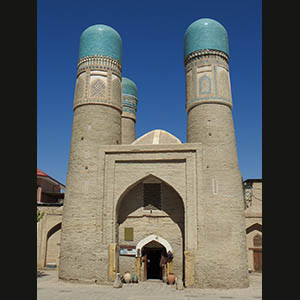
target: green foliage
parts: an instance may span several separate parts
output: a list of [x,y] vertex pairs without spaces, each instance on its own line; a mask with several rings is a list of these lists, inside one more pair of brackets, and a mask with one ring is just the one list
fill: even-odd
[[44,216],[44,212],[40,211],[37,207],[37,221],[38,223],[43,216]]

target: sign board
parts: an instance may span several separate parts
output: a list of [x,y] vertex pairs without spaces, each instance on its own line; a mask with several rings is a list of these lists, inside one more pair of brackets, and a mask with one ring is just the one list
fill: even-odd
[[120,255],[136,256],[136,249],[131,247],[125,248],[121,248],[120,246]]

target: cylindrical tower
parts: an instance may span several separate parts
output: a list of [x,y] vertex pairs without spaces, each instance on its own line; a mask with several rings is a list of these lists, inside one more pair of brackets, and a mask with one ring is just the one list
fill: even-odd
[[96,258],[93,245],[96,239],[95,232],[96,215],[95,210],[98,198],[94,187],[98,185],[96,180],[98,167],[97,165],[99,145],[112,145],[121,143],[121,115],[122,111],[121,96],[122,43],[120,35],[111,27],[104,25],[93,25],[84,30],[80,38],[79,57],[77,65],[77,75],[73,109],[73,122],[64,205],[64,211],[62,220],[59,277],[63,279],[72,280],[91,281],[95,280],[95,262]]
[[[186,72],[186,110],[188,114],[187,143],[194,143],[199,142],[212,143],[216,142],[219,143],[221,139],[228,141],[229,132],[234,141],[234,135],[231,110],[232,104],[228,64],[229,56],[228,39],[226,30],[222,25],[214,20],[208,19],[199,19],[190,25],[186,31],[184,38],[184,61]],[[237,156],[234,150],[234,156]]]
[[135,124],[136,122],[137,99],[137,87],[133,81],[123,76],[122,81],[122,131],[121,129],[122,135],[122,144],[131,144],[136,138]]
[[[208,287],[248,287],[247,260],[244,208],[243,199],[242,180],[238,165],[235,136],[232,115],[232,101],[228,62],[229,58],[228,36],[224,27],[215,20],[204,18],[192,23],[187,29],[184,36],[184,61],[186,76],[186,110],[188,115],[187,126],[187,143],[202,143],[202,183],[206,192],[201,201],[207,201],[209,207],[214,207],[214,211],[205,222],[205,233],[200,233],[203,239],[202,250],[217,257],[216,261],[208,261],[203,257],[196,259],[198,265],[197,284]],[[207,274],[215,274],[215,277],[208,278]],[[223,255],[219,254],[221,248]],[[222,281],[222,277],[227,279]]]

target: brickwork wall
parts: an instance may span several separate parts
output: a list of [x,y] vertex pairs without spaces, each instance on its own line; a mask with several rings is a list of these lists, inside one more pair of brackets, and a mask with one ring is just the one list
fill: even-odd
[[191,55],[185,60],[186,74],[186,109],[188,114],[187,131],[187,143],[199,143],[203,145],[201,174],[202,178],[202,188],[198,200],[200,209],[198,214],[199,224],[198,234],[199,246],[195,253],[195,284],[200,287],[207,288],[213,287],[218,288],[232,288],[249,287],[247,268],[247,261],[244,206],[242,180],[238,165],[235,137],[232,115],[232,104],[228,62],[228,58],[217,51],[208,51],[207,55],[201,52]]
[[[184,210],[182,200],[176,191],[166,184],[162,183],[161,187],[162,199],[162,210],[145,210],[143,207],[143,183],[141,182],[126,194],[122,201],[120,208],[119,219],[121,223],[119,227],[119,245],[132,245],[136,246],[139,241],[152,234],[156,234],[169,242],[173,250],[174,255],[173,264],[173,270],[176,276],[178,275],[183,276],[183,262]],[[123,274],[126,270],[135,273],[135,258],[132,257],[120,256],[120,273]],[[134,230],[134,241],[124,241],[124,229],[131,226]]]
[[37,180],[37,186],[39,186],[41,187],[43,191],[48,192],[60,192],[60,186],[58,184],[54,184],[43,178],[38,177]]
[[57,207],[53,207],[39,206],[39,210],[44,211],[44,215],[37,224],[37,264],[38,268],[43,268],[49,263],[53,263],[57,265],[59,264],[60,240],[60,236],[61,230],[56,231],[47,241],[47,236],[51,229],[52,229],[56,226],[61,223],[63,211],[63,206]]
[[[242,180],[238,165],[234,130],[231,111],[232,107],[228,63],[225,57],[213,51],[213,56],[206,55],[186,60],[187,84],[188,144],[121,145],[121,103],[112,97],[111,87],[112,73],[104,71],[91,72],[83,66],[77,82],[79,86],[75,94],[72,136],[62,223],[60,264],[59,277],[63,279],[96,282],[113,281],[112,274],[117,271],[113,263],[112,246],[122,242],[122,236],[125,226],[135,228],[135,243],[152,233],[156,233],[169,242],[174,248],[174,270],[180,274],[184,260],[188,279],[185,285],[206,288],[240,288],[249,286],[245,227],[245,219]],[[173,188],[165,189],[165,205],[162,212],[152,212],[156,217],[145,216],[140,203],[138,184],[150,174]],[[174,205],[178,198],[171,196],[171,189],[176,191],[184,204],[184,229],[177,226],[183,222],[177,214],[180,210]],[[121,270],[133,267],[130,261],[121,257],[120,264]],[[133,196],[127,202],[128,206],[120,209],[124,200],[128,199],[129,195]],[[187,261],[181,258],[183,243]],[[128,192],[136,186],[136,194]],[[120,211],[119,218],[120,227],[117,223],[118,215]],[[120,74],[112,70],[118,78]],[[121,95],[114,90],[114,95]]]
[[[247,207],[245,211],[246,217],[245,222],[246,220],[246,228],[253,228],[253,225],[258,224],[262,225],[262,182],[253,182],[252,189],[251,203],[250,203],[248,209]],[[259,230],[255,229],[247,233],[247,238],[248,260],[248,268],[254,272],[253,250],[252,248],[254,247],[253,243],[253,239],[256,234],[260,234],[262,237],[262,232]]]
[[136,139],[135,122],[132,118],[130,118],[122,117],[122,144],[130,144]]
[[58,184],[55,184],[44,178],[38,177],[37,180],[37,202],[45,202],[50,203],[57,202],[57,198],[44,194],[43,192],[57,192],[59,193],[61,188],[60,187]]
[[60,236],[61,230],[57,230],[53,235],[52,234],[48,240],[47,249],[46,265],[49,264],[56,265],[57,267],[59,263],[59,259],[60,241]]
[[[121,101],[121,76],[120,72],[121,66],[112,59],[99,57],[95,60],[92,56],[78,61],[76,88],[74,98],[74,109],[72,133],[64,205],[64,214],[62,220],[61,247],[59,278],[67,280],[78,280],[90,282],[96,282],[96,263],[103,256],[107,262],[108,250],[106,245],[98,246],[98,239],[96,231],[97,213],[97,208],[99,204],[99,195],[104,188],[98,181],[99,177],[98,168],[99,162],[98,153],[100,145],[113,145],[121,143],[121,114],[122,110]],[[102,279],[107,279],[107,273],[102,271]],[[111,84],[114,79],[115,83]]]

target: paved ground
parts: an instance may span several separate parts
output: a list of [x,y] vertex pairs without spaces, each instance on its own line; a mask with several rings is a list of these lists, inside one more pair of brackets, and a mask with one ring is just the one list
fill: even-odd
[[123,284],[123,288],[114,288],[110,286],[103,285],[70,283],[59,281],[56,270],[43,270],[41,275],[37,279],[37,300],[97,300],[101,299],[108,300],[148,300],[152,299],[161,300],[218,300],[225,299],[248,300],[262,299],[262,275],[257,273],[250,274],[250,287],[245,289],[220,290],[210,289],[200,289],[186,288],[183,290],[176,290],[175,286],[170,286],[160,282],[141,282],[137,284]]

